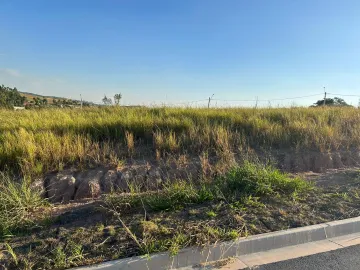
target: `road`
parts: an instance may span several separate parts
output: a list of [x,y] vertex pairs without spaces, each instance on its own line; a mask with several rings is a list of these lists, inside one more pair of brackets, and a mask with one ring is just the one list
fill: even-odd
[[348,247],[327,252],[288,260],[259,266],[251,269],[264,270],[326,270],[360,270],[360,245],[356,245]]

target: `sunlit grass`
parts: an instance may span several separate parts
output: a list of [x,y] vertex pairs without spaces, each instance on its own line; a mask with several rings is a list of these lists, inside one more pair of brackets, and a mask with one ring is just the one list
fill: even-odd
[[145,148],[157,153],[185,151],[196,155],[206,150],[211,155],[227,155],[246,146],[252,147],[285,148],[324,151],[360,147],[360,111],[355,108],[276,108],[272,109],[228,108],[217,109],[191,108],[131,108],[109,107],[107,108],[62,109],[49,109],[20,111],[0,110],[0,169],[9,169],[23,172],[23,174],[40,174],[47,171],[60,169],[67,165],[81,163],[106,162],[109,156],[120,159],[126,156],[142,156]]

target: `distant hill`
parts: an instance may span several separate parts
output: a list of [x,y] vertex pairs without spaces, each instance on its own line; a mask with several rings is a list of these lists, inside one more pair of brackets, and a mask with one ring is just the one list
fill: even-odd
[[29,101],[36,97],[37,98],[47,99],[49,105],[53,103],[53,99],[60,100],[68,100],[68,99],[63,97],[49,96],[43,96],[38,94],[26,92],[23,92],[19,91],[20,95],[24,96]]
[[[57,103],[65,101],[65,104],[76,105],[80,105],[81,101],[79,100],[71,99],[62,97],[52,96],[45,96],[33,93],[25,92],[18,91],[20,95],[25,97],[27,101],[33,101],[35,97],[36,98],[45,99],[47,100],[47,104],[51,105],[52,104],[56,105],[53,103],[54,99],[58,102]],[[92,106],[97,105],[92,102],[88,102],[83,100],[83,106]]]

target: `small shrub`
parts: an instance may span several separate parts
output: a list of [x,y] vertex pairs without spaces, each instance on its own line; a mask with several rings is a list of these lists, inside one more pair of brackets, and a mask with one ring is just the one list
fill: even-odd
[[126,131],[125,133],[126,143],[128,150],[129,155],[132,155],[134,152],[135,143],[134,141],[134,137],[133,133]]
[[217,216],[217,214],[213,211],[209,210],[211,211],[206,212],[206,214],[209,218],[213,218]]
[[275,193],[290,195],[294,192],[302,193],[311,189],[313,185],[299,178],[291,178],[286,174],[270,166],[264,166],[248,162],[245,162],[243,166],[233,168],[223,177],[219,179],[218,184],[224,193],[231,194],[238,196],[254,196],[269,195]]
[[40,194],[36,191],[31,189],[29,183],[25,180],[18,182],[12,179],[7,175],[3,173],[0,173],[0,237],[10,234],[12,230],[18,229],[31,223],[31,216],[28,214],[37,207],[41,206],[45,204],[45,200],[42,199]]

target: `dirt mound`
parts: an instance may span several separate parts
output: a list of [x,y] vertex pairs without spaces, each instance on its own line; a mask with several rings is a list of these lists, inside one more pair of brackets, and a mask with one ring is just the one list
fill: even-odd
[[298,153],[300,152],[291,153],[279,154],[276,160],[279,168],[285,171],[292,172],[305,172],[309,171],[318,172],[324,172],[328,169],[336,169],[348,167],[356,167],[360,166],[360,158],[359,151],[338,151],[336,152],[314,152]]
[[[101,167],[78,172],[75,168],[47,175],[44,182],[45,196],[52,202],[68,202],[72,200],[80,200],[86,198],[98,198],[102,194],[114,191],[118,192],[145,191],[162,189],[163,185],[166,181],[170,181],[178,179],[191,179],[196,180],[202,177],[214,177],[227,171],[231,166],[242,163],[246,158],[242,157],[238,157],[234,162],[227,162],[209,158],[206,162],[200,157],[193,157],[181,162],[174,159],[161,162],[148,162],[132,160],[121,168],[109,168]],[[271,158],[278,168],[284,171],[294,173],[311,171],[317,173],[322,173],[329,169],[337,169],[349,167],[360,167],[360,156],[358,151],[316,152],[289,152],[271,153]],[[270,153],[262,154],[256,153],[259,162],[265,162],[269,159]]]

